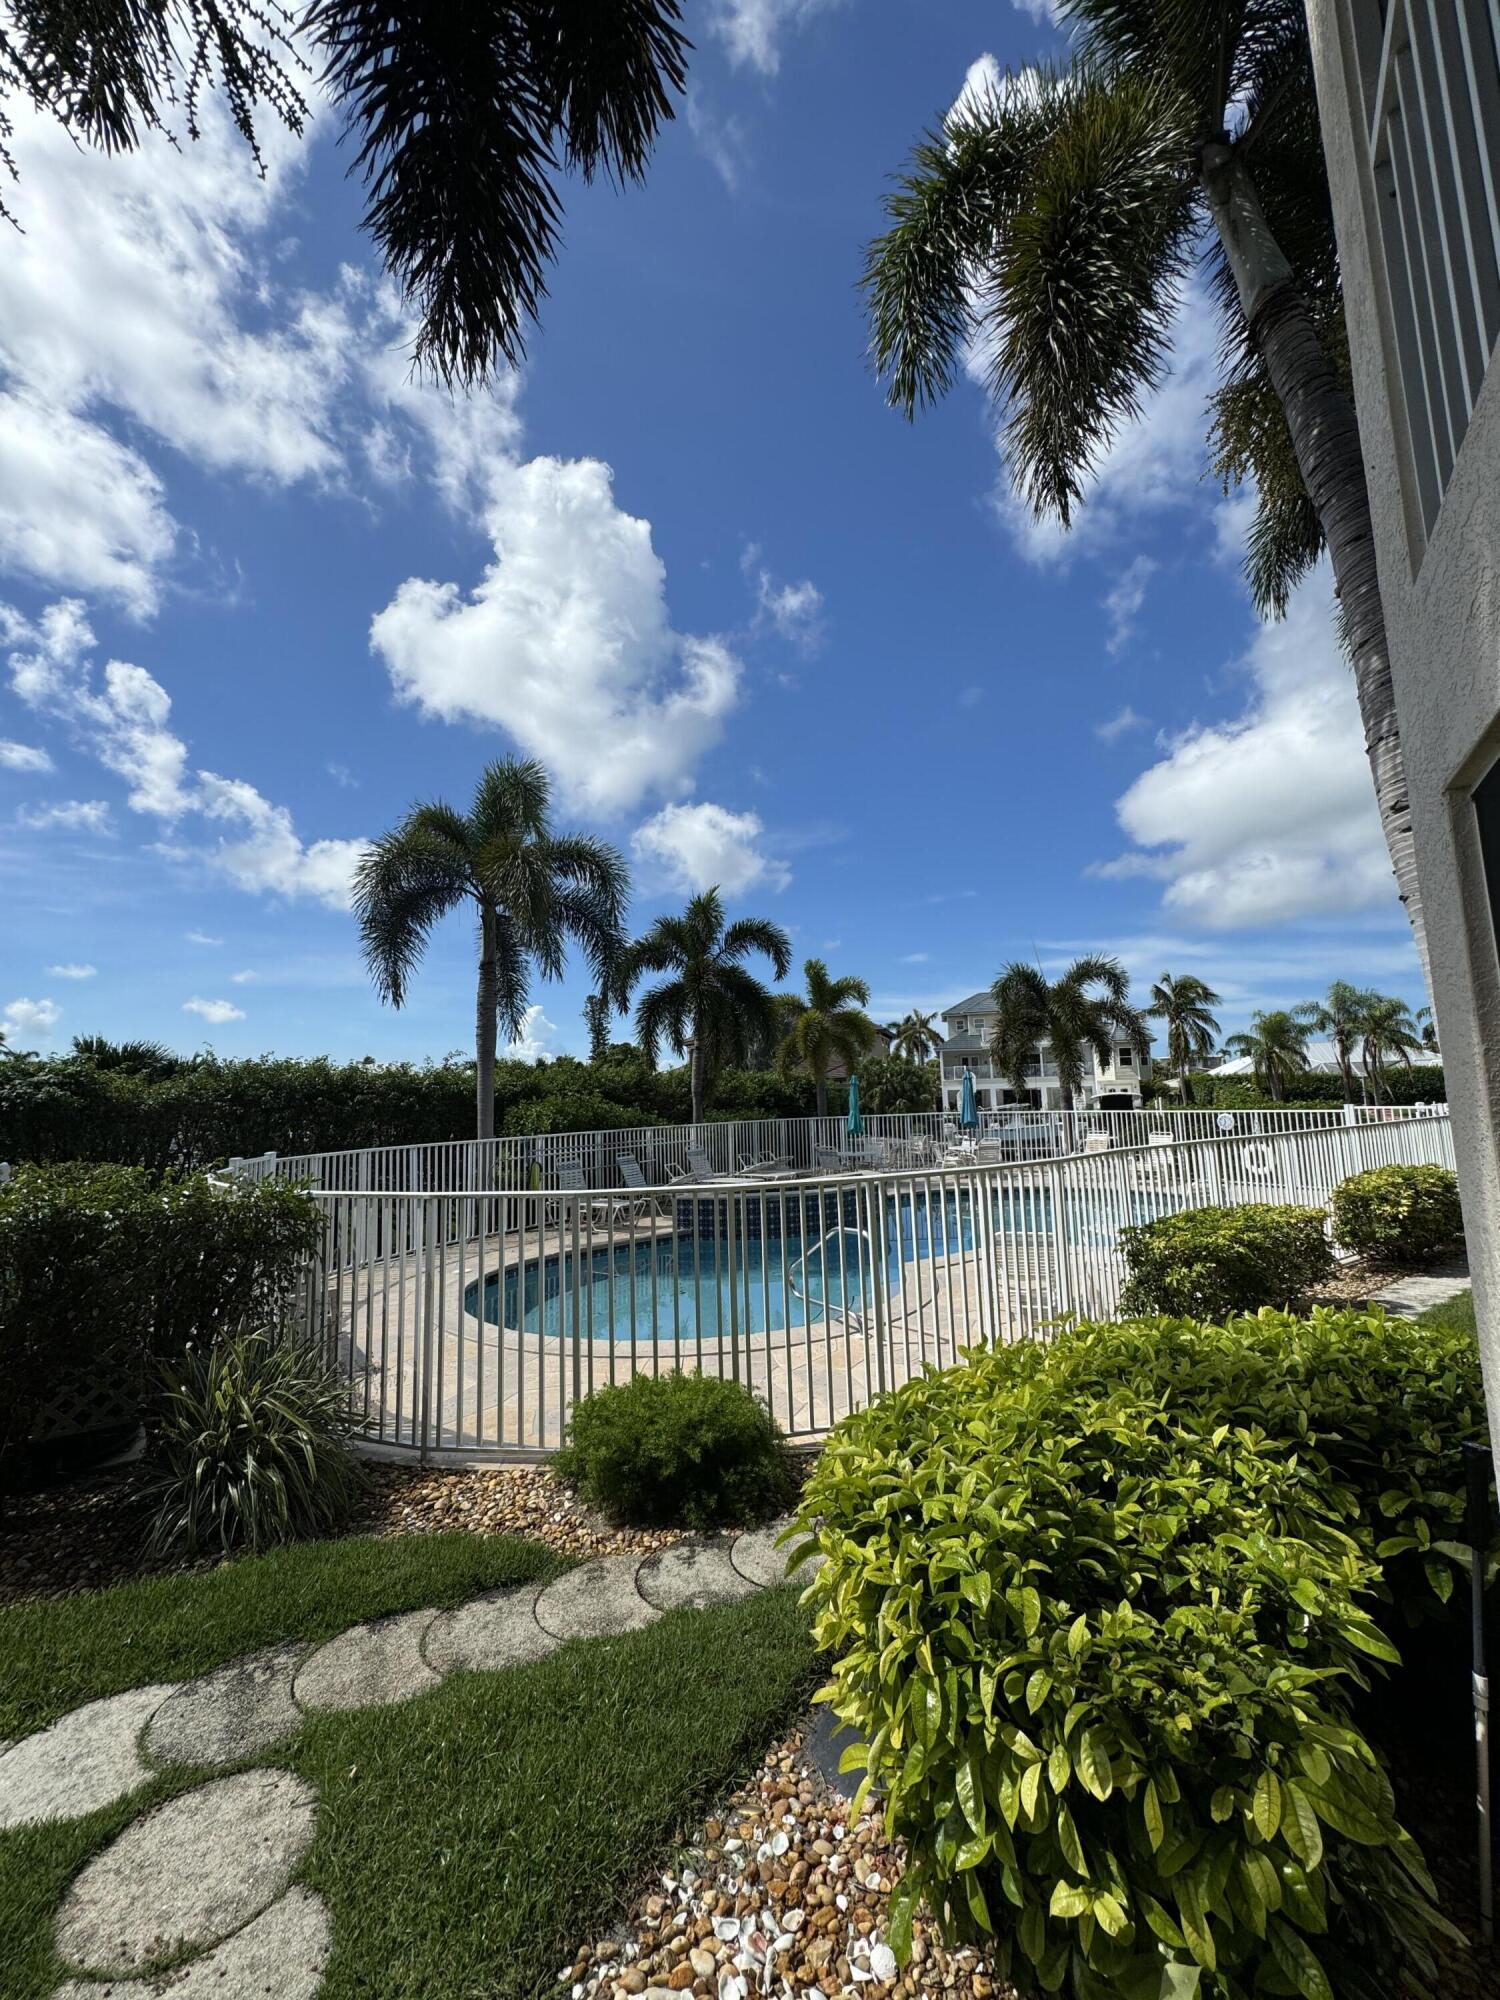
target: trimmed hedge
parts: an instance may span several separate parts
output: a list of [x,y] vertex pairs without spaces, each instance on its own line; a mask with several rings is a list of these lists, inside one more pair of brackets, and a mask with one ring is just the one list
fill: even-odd
[[1352,1723],[1350,1698],[1376,1662],[1398,1657],[1374,1616],[1383,1597],[1451,1593],[1455,1560],[1439,1548],[1462,1506],[1461,1440],[1483,1434],[1483,1401],[1474,1343],[1448,1331],[1325,1311],[1304,1322],[1269,1312],[1221,1328],[1180,1321],[1073,1328],[1051,1345],[1018,1344],[914,1381],[838,1427],[804,1492],[800,1520],[824,1561],[810,1589],[817,1639],[837,1660],[825,1697],[864,1739],[863,1754],[911,1860],[891,1908],[891,1941],[904,1959],[915,1903],[925,1898],[950,1937],[991,1936],[1002,1972],[1022,1989],[1077,2000],[1248,2000],[1265,1993],[1371,2000],[1433,1975],[1428,1939],[1442,1924],[1422,1857],[1399,1823],[1378,1757]]
[[1130,1273],[1121,1296],[1121,1312],[1127,1316],[1163,1313],[1218,1320],[1269,1306],[1293,1304],[1333,1271],[1322,1210],[1287,1205],[1247,1204],[1234,1207],[1190,1210],[1121,1229],[1119,1240]]
[[[1217,1072],[1194,1072],[1191,1079],[1195,1105],[1219,1109],[1296,1108],[1321,1108],[1341,1105],[1347,1100],[1343,1080],[1337,1073],[1309,1072],[1292,1078],[1286,1099],[1278,1106],[1256,1087],[1253,1077],[1246,1075],[1223,1076]],[[1410,1070],[1395,1065],[1385,1078],[1390,1101],[1401,1106],[1425,1102],[1445,1104],[1448,1098],[1442,1064],[1414,1063]]]
[[304,1260],[321,1241],[322,1217],[310,1197],[282,1183],[222,1190],[201,1177],[159,1177],[138,1168],[108,1166],[22,1166],[0,1191],[0,1466],[31,1439],[51,1400],[72,1381],[109,1383],[135,1411],[144,1405],[154,1362],[245,1322],[274,1326],[287,1314]]
[[1335,1239],[1348,1250],[1394,1264],[1423,1264],[1453,1250],[1464,1238],[1457,1177],[1452,1171],[1435,1165],[1390,1165],[1349,1177],[1334,1192],[1332,1207]]
[[785,1437],[768,1408],[741,1383],[674,1370],[657,1376],[637,1375],[624,1383],[599,1389],[574,1406],[563,1449],[554,1455],[553,1467],[589,1503],[630,1524],[704,1528],[723,1524],[748,1525],[769,1519],[788,1503],[795,1489]]

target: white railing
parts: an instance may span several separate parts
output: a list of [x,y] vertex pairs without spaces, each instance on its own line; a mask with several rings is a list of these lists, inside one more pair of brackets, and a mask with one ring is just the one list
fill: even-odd
[[602,1384],[680,1366],[738,1380],[764,1398],[790,1436],[816,1436],[875,1395],[932,1365],[951,1365],[968,1346],[1040,1337],[1062,1316],[1111,1317],[1124,1279],[1120,1229],[1186,1208],[1278,1200],[1323,1207],[1347,1175],[1386,1163],[1454,1163],[1449,1121],[1444,1111],[1212,1138],[1163,1138],[1141,1146],[990,1165],[952,1161],[928,1167],[769,1176],[630,1192],[493,1188],[320,1190],[326,1239],[306,1289],[308,1327],[337,1359],[370,1443],[428,1456],[511,1457],[555,1449],[573,1403]]
[[1495,0],[1389,0],[1379,19],[1372,8],[1357,9],[1364,35],[1365,105],[1381,235],[1424,528],[1430,536],[1500,331],[1500,4]]
[[1130,1147],[1165,1138],[1256,1137],[1418,1117],[1431,1107],[1337,1105],[1325,1109],[1230,1111],[1154,1108],[1135,1111],[1043,1111],[1014,1106],[983,1112],[977,1132],[962,1132],[953,1113],[868,1115],[860,1138],[850,1138],[844,1117],[771,1119],[524,1136],[239,1159],[230,1164],[247,1179],[280,1178],[309,1183],[326,1191],[432,1193],[479,1190],[523,1192],[553,1188],[575,1169],[593,1190],[621,1189],[628,1183],[621,1161],[634,1161],[647,1184],[664,1186],[682,1180],[862,1169],[874,1171],[1002,1164],[1065,1156],[1100,1147]]

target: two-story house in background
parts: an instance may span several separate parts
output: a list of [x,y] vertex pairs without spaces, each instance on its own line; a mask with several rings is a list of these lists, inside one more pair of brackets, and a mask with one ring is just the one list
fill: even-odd
[[[1008,1105],[1045,1109],[1066,1109],[1050,1044],[1040,1041],[1027,1071],[1027,1091],[1019,1098],[1011,1079],[1001,1074],[989,1051],[998,1009],[990,992],[980,991],[944,1009],[945,1039],[940,1053],[941,1105],[946,1112],[958,1112],[964,1068],[973,1071],[977,1106],[981,1115]],[[1143,1082],[1151,1076],[1150,1049],[1119,1041],[1111,1048],[1109,1062],[1101,1065],[1093,1051],[1087,1054],[1081,1108],[1124,1111],[1141,1107]]]

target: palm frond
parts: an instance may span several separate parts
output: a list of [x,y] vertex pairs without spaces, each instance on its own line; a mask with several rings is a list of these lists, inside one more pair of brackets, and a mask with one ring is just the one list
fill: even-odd
[[398,1008],[403,1004],[410,976],[421,959],[429,934],[436,923],[471,893],[466,865],[441,822],[428,819],[440,809],[421,807],[391,833],[373,843],[360,860],[353,880],[351,906],[359,925],[366,961],[381,997]]
[[739,919],[725,929],[720,949],[725,960],[739,961],[752,953],[760,953],[772,963],[776,979],[784,979],[790,970],[792,951],[790,938],[782,927],[767,919],[748,917]]

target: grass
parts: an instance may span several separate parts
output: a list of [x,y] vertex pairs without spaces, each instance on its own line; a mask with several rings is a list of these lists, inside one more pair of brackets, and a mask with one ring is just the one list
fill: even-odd
[[[318,1830],[300,1877],[326,1898],[334,1917],[334,1950],[320,2000],[536,2000],[555,1991],[557,1973],[578,1943],[606,1932],[631,1884],[662,1859],[711,1798],[743,1777],[778,1731],[801,1711],[817,1675],[807,1616],[790,1585],[711,1612],[671,1614],[640,1633],[566,1646],[543,1663],[502,1673],[453,1675],[437,1690],[397,1707],[316,1717],[259,1761],[301,1771],[320,1791]],[[0,1835],[0,1908],[6,1912],[0,2000],[46,2000],[61,1975],[51,1951],[50,1919],[72,1874],[143,1809],[207,1774],[168,1773],[147,1792],[75,1824]],[[218,1576],[181,1579],[203,1592]],[[430,1550],[438,1537],[407,1545]]]
[[1420,1314],[1419,1324],[1452,1328],[1464,1331],[1477,1336],[1473,1291],[1466,1290]]
[[23,1603],[0,1609],[0,1739],[27,1734],[87,1700],[145,1683],[190,1678],[243,1653],[286,1640],[323,1640],[363,1619],[427,1606],[455,1604],[485,1589],[549,1578],[569,1565],[542,1547],[511,1538],[455,1533],[420,1537],[358,1538],[298,1544],[206,1571],[147,1578],[56,1600]]

